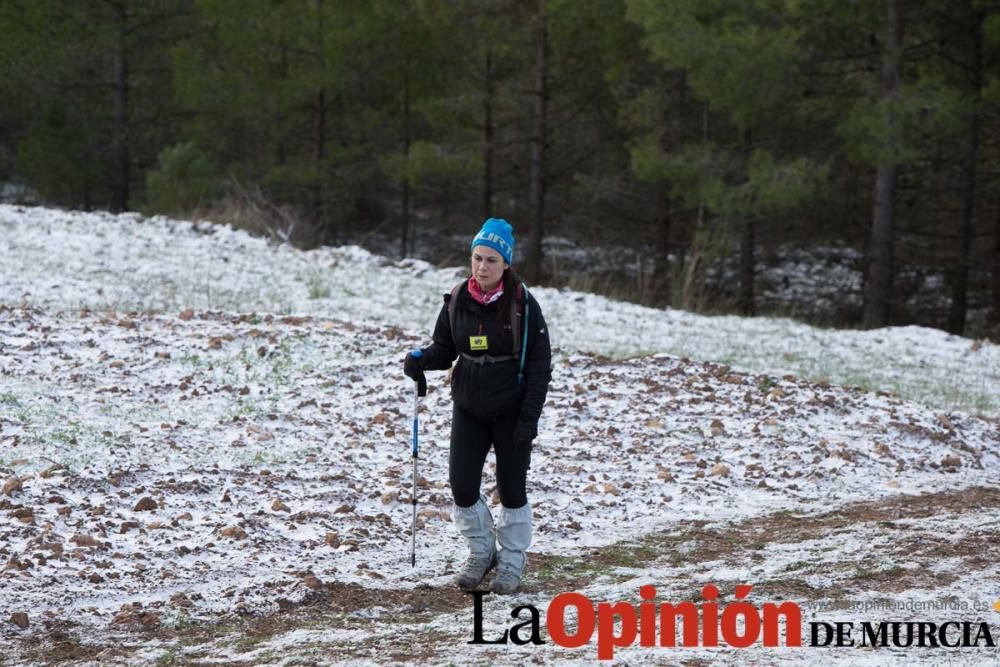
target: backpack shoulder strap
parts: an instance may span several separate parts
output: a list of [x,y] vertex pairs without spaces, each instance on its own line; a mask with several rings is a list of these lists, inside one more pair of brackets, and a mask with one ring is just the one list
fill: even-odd
[[[514,357],[519,359],[518,385],[522,383],[526,356],[530,310],[529,295],[526,287],[522,281],[518,286],[516,298],[512,300],[511,313],[511,324],[514,343]],[[521,328],[517,325],[517,318],[520,314],[522,318]],[[523,314],[518,312],[518,302],[522,304]]]
[[510,324],[513,341],[512,350],[512,354],[515,359],[519,358],[521,345],[521,328],[517,319],[523,317],[523,309],[525,289],[522,283],[518,283],[515,292],[515,298],[511,300],[510,311]]
[[[452,288],[450,295],[446,295],[447,306],[448,310],[449,322],[453,343],[455,341],[456,313],[456,304],[459,294],[464,283],[459,283]],[[455,344],[457,349],[457,341]]]

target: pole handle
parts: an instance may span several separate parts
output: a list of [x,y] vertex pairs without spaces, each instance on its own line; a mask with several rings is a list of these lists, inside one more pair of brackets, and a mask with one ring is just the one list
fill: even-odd
[[[425,376],[421,373],[420,378],[416,380],[417,386],[417,396],[422,397],[426,396],[427,388],[426,380]],[[415,349],[410,352],[411,356],[418,359],[422,357],[423,353],[422,349]]]

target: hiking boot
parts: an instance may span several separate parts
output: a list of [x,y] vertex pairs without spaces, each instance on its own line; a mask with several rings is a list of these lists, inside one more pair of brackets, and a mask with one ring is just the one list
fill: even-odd
[[514,509],[503,507],[500,513],[497,526],[497,537],[500,547],[497,557],[497,574],[491,586],[491,592],[505,595],[514,593],[519,587],[527,562],[526,551],[532,540],[532,517],[530,505],[526,504],[522,507]]
[[466,539],[469,550],[469,556],[455,581],[458,587],[464,590],[476,589],[486,574],[497,564],[497,553],[494,521],[487,505],[485,497],[481,496],[472,507],[454,507],[453,518],[458,530]]
[[521,580],[523,571],[510,564],[500,566],[490,588],[491,592],[503,595],[510,595],[518,590]]
[[462,570],[456,578],[456,583],[459,588],[463,590],[475,590],[480,584],[485,577],[487,573],[495,567],[497,562],[495,549],[493,553],[490,557],[486,557],[476,554],[470,554],[466,561]]

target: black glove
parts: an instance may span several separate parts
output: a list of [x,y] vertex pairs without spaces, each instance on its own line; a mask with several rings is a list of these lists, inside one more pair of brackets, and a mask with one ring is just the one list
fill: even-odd
[[422,397],[426,395],[427,391],[427,385],[424,371],[425,361],[420,350],[416,350],[407,354],[404,361],[404,373],[417,383],[417,395]]
[[537,422],[533,421],[519,421],[516,428],[514,439],[517,447],[530,447],[532,442],[537,436]]
[[418,382],[424,379],[424,358],[421,356],[416,356],[411,352],[406,355],[404,362],[404,374],[413,380]]

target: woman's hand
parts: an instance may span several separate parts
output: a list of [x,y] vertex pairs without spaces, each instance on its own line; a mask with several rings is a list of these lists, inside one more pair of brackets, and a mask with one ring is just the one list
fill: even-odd
[[515,432],[514,440],[517,447],[530,447],[532,442],[537,436],[537,423],[533,421],[529,421],[519,420]]
[[425,380],[424,371],[424,360],[422,355],[411,352],[406,355],[404,362],[404,374],[408,377],[415,381],[420,382]]

